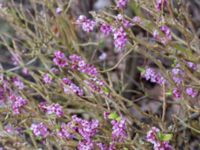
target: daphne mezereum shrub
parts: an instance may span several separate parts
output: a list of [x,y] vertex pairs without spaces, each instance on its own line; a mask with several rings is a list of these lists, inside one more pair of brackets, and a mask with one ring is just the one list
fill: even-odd
[[8,0],[0,4],[0,22],[2,26],[0,30],[0,140],[0,149],[5,150],[19,149],[79,150],[158,150],[199,149],[200,119],[199,115],[200,111],[199,91],[200,87],[199,56],[200,52],[200,36],[198,23],[199,3],[186,0],[107,0],[82,1],[76,0],[29,0],[22,2]]

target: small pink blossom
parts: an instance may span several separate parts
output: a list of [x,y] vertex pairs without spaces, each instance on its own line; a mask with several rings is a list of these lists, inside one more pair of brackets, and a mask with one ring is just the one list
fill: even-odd
[[168,3],[168,0],[156,0],[156,9],[157,11],[161,11],[162,7],[163,4],[163,8],[167,7]]
[[52,82],[52,78],[50,74],[47,73],[43,75],[43,79],[44,83],[49,84],[53,83]]
[[66,58],[64,53],[60,51],[55,51],[54,54],[53,62],[56,63],[54,64],[60,67],[64,67],[68,65],[67,60],[67,58]]
[[49,132],[47,126],[43,123],[40,123],[36,124],[32,124],[30,128],[33,132],[35,136],[45,138],[49,135]]
[[20,78],[16,76],[17,77],[13,77],[12,80],[13,84],[20,90],[24,89],[25,87],[24,83],[22,82]]
[[112,32],[112,27],[110,25],[103,23],[100,28],[100,31],[106,36],[110,35]]
[[128,38],[126,33],[123,28],[124,27],[119,27],[121,28],[117,28],[113,29],[113,33],[114,41],[115,48],[120,49],[118,50],[123,50],[121,49],[125,48],[126,45],[128,41]]
[[60,7],[57,7],[56,10],[56,14],[61,14],[62,10]]
[[191,98],[195,98],[198,94],[198,90],[197,90],[193,88],[189,87],[187,88],[186,89],[186,93],[187,95],[193,97]]
[[117,3],[117,7],[123,9],[127,7],[128,1],[129,0],[118,0]]
[[28,104],[28,101],[23,98],[20,96],[11,95],[10,97],[12,105],[12,109],[14,114],[17,115],[21,113],[23,107]]
[[180,88],[177,87],[173,89],[173,96],[178,99],[181,97],[182,92]]
[[87,18],[86,16],[82,15],[80,15],[77,20],[76,22],[77,24],[82,26],[83,31],[88,32],[92,32],[94,29],[96,25],[96,22],[92,20]]
[[45,112],[50,115],[53,114],[54,114],[58,117],[62,117],[64,114],[64,112],[62,106],[56,103],[54,103],[50,105],[48,105],[44,102],[42,102],[41,104],[40,102],[39,108],[43,110]]
[[139,24],[141,22],[141,18],[138,16],[136,16],[132,19],[135,24]]

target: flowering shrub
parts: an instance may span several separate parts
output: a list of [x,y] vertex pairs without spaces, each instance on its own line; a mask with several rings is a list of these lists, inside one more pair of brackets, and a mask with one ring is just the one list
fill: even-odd
[[[152,149],[156,150],[199,149],[199,136],[200,131],[199,120],[200,105],[199,100],[199,45],[198,18],[194,15],[200,12],[196,8],[197,2],[161,0],[123,0],[109,1],[99,0],[90,2],[74,0],[70,1],[40,1],[30,0],[24,3],[11,1],[4,1],[0,6],[0,16],[5,24],[5,31],[0,32],[0,116],[1,121],[0,136],[0,149],[67,149],[90,150],[123,150]],[[195,11],[188,6],[195,6]]]

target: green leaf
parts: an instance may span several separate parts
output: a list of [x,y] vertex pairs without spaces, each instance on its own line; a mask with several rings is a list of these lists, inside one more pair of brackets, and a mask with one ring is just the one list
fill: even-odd
[[124,150],[128,150],[128,148],[126,147],[124,148],[122,149]]
[[100,41],[98,46],[101,48],[104,48],[105,46],[105,42],[104,41]]
[[110,119],[114,119],[115,120],[119,119],[119,117],[117,113],[115,112],[111,113],[108,117]]
[[137,71],[138,70],[142,73],[146,72],[145,71],[145,69],[141,67],[137,67]]
[[172,94],[173,94],[171,90],[165,93],[167,97],[168,96],[172,96]]
[[173,135],[174,134],[164,134],[160,132],[157,134],[157,135],[160,141],[170,141],[172,139]]
[[109,94],[110,91],[107,87],[103,87],[102,90],[107,94]]
[[36,139],[40,141],[42,140],[42,137],[41,136],[37,136]]
[[121,121],[121,117],[117,117],[116,119],[118,122]]

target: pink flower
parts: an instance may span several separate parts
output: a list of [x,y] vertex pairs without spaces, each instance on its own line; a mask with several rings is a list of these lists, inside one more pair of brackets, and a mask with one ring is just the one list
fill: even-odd
[[32,124],[30,128],[33,132],[35,136],[45,138],[49,135],[49,132],[47,126],[43,123],[40,123],[36,124]]
[[56,14],[60,14],[62,11],[63,10],[59,7],[57,7],[56,10]]
[[155,127],[152,127],[150,131],[148,131],[146,138],[147,141],[153,144],[156,144],[157,142],[157,135],[160,131],[161,130]]
[[88,32],[92,32],[94,29],[96,25],[96,22],[92,20],[87,18],[86,16],[82,15],[80,16],[79,16],[76,22],[78,24],[82,26],[83,31]]
[[71,55],[70,54],[70,58],[69,56],[71,62],[71,66],[73,70],[77,70],[90,76],[94,77],[98,75],[98,73],[96,67],[90,64],[88,64],[79,56],[75,54]]
[[11,99],[13,113],[17,115],[20,114],[23,107],[28,104],[28,101],[24,99],[20,96],[11,95],[10,97]]
[[153,37],[158,40],[163,44],[166,45],[171,39],[172,41],[172,38],[171,31],[169,27],[165,25],[164,25],[160,27],[160,29],[164,34],[164,35],[162,38],[160,35],[158,31],[159,30],[154,30],[153,33]]
[[61,105],[57,104],[53,104],[47,107],[47,113],[50,114],[56,114],[57,117],[60,117],[64,115],[63,109]]
[[85,141],[80,141],[78,144],[78,148],[77,146],[78,150],[94,150],[94,143],[91,141],[87,141],[83,140]]
[[121,22],[125,28],[128,28],[132,26],[132,23],[128,20],[123,17],[123,15],[119,14],[117,16],[117,21]]
[[60,67],[64,67],[68,65],[67,60],[65,56],[65,54],[60,51],[55,51],[54,54],[53,62],[58,66]]
[[136,16],[132,19],[135,24],[139,24],[141,22],[141,18],[138,16]]
[[155,127],[152,127],[150,131],[147,133],[146,140],[151,143],[153,144],[154,148],[154,150],[173,150],[172,146],[168,143],[170,142],[163,141],[159,141],[161,140],[157,138],[157,135],[160,131],[161,130]]
[[100,28],[100,31],[106,36],[110,35],[112,32],[112,27],[110,25],[103,23]]
[[64,123],[62,123],[61,126],[60,131],[57,133],[59,137],[60,137],[64,139],[69,139],[73,138],[73,135],[68,132],[69,125],[67,125]]
[[156,83],[162,85],[166,83],[166,79],[162,76],[160,72],[156,72],[155,70],[151,68],[147,68],[144,74],[141,75],[147,80],[149,80],[153,83]]
[[102,60],[106,60],[107,56],[108,55],[104,52],[99,56],[99,60],[104,61]]
[[29,75],[29,69],[27,68],[23,68],[22,73],[25,75]]
[[24,89],[25,87],[24,83],[20,80],[20,78],[16,76],[17,77],[13,77],[12,80],[13,84],[20,90]]
[[153,36],[156,40],[157,39],[159,38],[159,34],[158,30],[154,30],[153,32]]
[[96,135],[96,134],[98,130],[99,125],[99,121],[97,120],[93,120],[89,121],[79,118],[75,115],[73,116],[72,117],[72,122],[75,123],[77,128],[76,129],[76,130],[83,138],[84,139],[87,141],[90,141],[91,138]]
[[43,110],[44,112],[48,112],[46,113],[50,115],[53,114],[54,114],[58,117],[60,117],[64,115],[64,112],[62,106],[56,103],[57,104],[54,103],[50,105],[48,105],[44,102],[42,102],[41,104],[40,102],[39,108]]
[[169,42],[172,38],[171,31],[169,27],[165,25],[164,25],[160,27],[161,31],[165,33],[166,38]]
[[53,83],[52,82],[52,76],[51,78],[50,74],[47,73],[43,75],[43,79],[44,83],[49,84]]
[[113,125],[112,130],[112,137],[113,141],[120,142],[122,142],[127,138],[128,134],[127,136],[126,125],[126,121],[123,117],[120,121],[112,120],[111,123]]
[[104,87],[105,89],[105,83],[97,78],[91,78],[87,80],[84,80],[85,83],[91,88],[92,92],[98,92],[99,94],[103,94],[107,95],[109,93],[105,93],[103,90]]
[[198,70],[197,69],[197,64],[195,64],[192,62],[186,62],[188,67],[194,71]]
[[117,3],[117,7],[123,9],[127,7],[128,1],[129,0],[118,0]]
[[121,49],[125,48],[126,45],[128,41],[127,35],[123,28],[124,27],[119,27],[121,28],[117,28],[113,29],[113,33],[114,41],[115,48],[120,49],[118,50],[123,50]]
[[181,89],[177,87],[178,88],[174,88],[173,91],[173,96],[178,99],[179,98],[180,98],[182,93]]
[[162,7],[163,4],[163,8],[167,6],[168,4],[168,0],[157,0],[156,3],[156,7],[157,11],[161,11]]
[[73,93],[77,94],[79,96],[83,96],[84,93],[82,89],[75,84],[70,80],[67,78],[63,78],[63,84],[64,82],[63,86],[64,92],[68,94]]
[[189,87],[190,88],[186,88],[186,91],[187,95],[193,97],[191,98],[195,98],[198,94],[198,90],[197,90],[193,88]]

